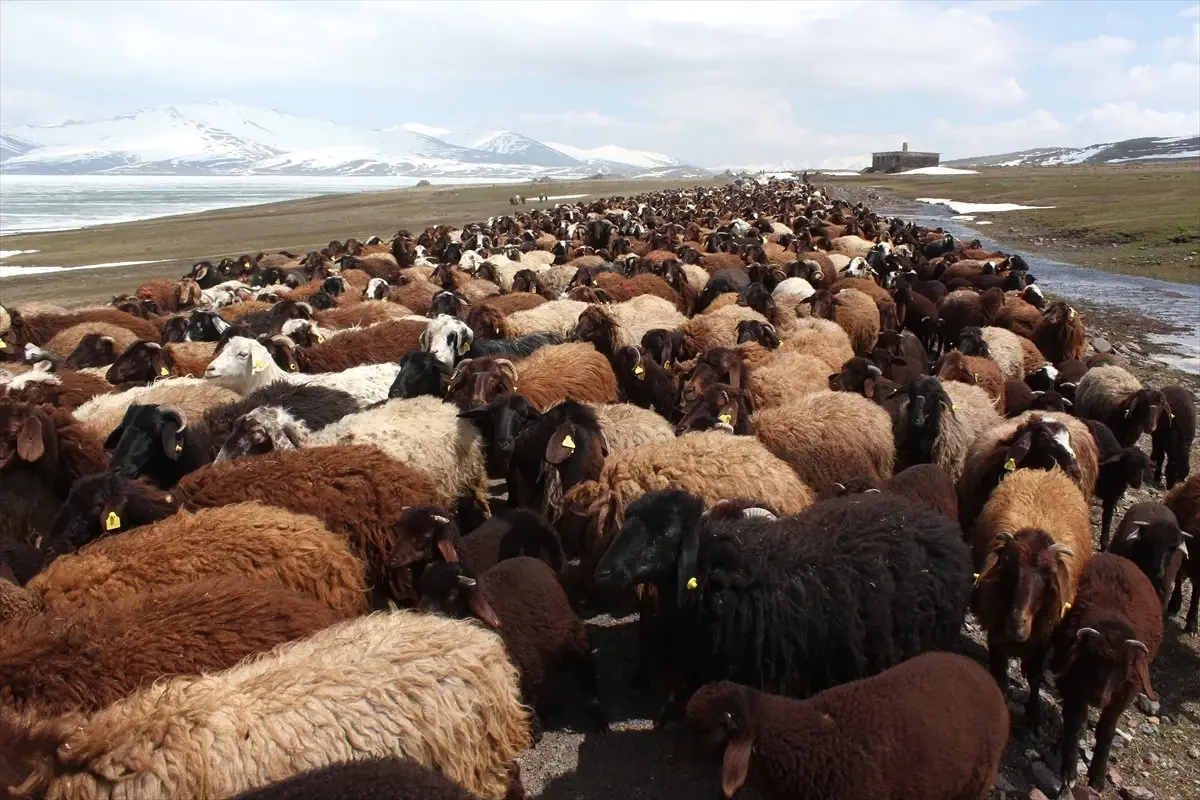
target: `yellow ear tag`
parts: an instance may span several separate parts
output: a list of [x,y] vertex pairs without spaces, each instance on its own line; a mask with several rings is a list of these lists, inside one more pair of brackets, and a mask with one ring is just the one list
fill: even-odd
[[289,366],[289,370],[295,372],[293,371],[297,371],[298,367],[296,363],[290,363]]
[[672,361],[668,360],[663,363],[664,368],[669,369],[671,368],[671,362]]
[[568,435],[563,438],[562,442],[562,446],[567,449],[573,451],[577,448],[571,436]]
[[1131,409],[1126,409],[1125,414],[1125,418],[1129,418],[1131,414]]
[[465,341],[460,343],[459,350],[459,354],[462,355],[466,353],[470,348],[470,344]]
[[1004,470],[1008,471],[1012,471],[1016,469],[1016,464],[1015,459],[1009,458],[1004,464]]
[[497,327],[495,328],[494,329],[494,335],[498,337],[501,335],[501,330]]
[[686,586],[688,590],[696,590],[698,587],[698,582],[696,577],[692,577],[687,581]]
[[166,367],[162,367],[161,369],[160,367],[160,375],[164,377],[168,376],[169,372],[167,368]]
[[732,419],[731,415],[726,413],[718,416],[718,421],[722,423],[727,425],[731,424]]
[[0,340],[0,350],[7,349],[7,345],[2,341],[4,340]]
[[166,503],[172,503],[174,502],[173,497],[173,495],[169,494],[167,494],[164,499]]
[[260,371],[264,369],[266,364],[261,360],[256,360],[253,364],[253,369],[256,371]]
[[633,368],[633,374],[640,379],[644,379],[645,370],[643,366],[638,365]]
[[950,405],[950,409],[952,413],[955,413],[956,409],[955,405],[953,403]]
[[976,587],[978,586],[980,581],[981,575],[980,573],[974,573],[973,575],[974,581],[973,586]]
[[176,444],[174,450],[176,454],[181,453],[183,449],[182,445],[178,444]]
[[117,529],[122,525],[119,516],[114,512],[110,511],[105,520],[105,531],[111,531]]
[[322,344],[325,340],[322,336],[318,334],[316,338],[318,344]]

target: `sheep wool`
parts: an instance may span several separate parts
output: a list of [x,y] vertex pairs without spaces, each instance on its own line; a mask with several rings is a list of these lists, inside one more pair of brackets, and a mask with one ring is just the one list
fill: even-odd
[[501,800],[507,792],[514,757],[530,744],[526,710],[519,704],[518,675],[497,635],[470,623],[410,612],[374,614],[339,624],[217,674],[163,680],[91,716],[74,713],[48,719],[0,715],[0,747],[27,755],[23,790],[54,798],[213,800],[279,781],[298,773],[346,761],[377,757],[404,757],[437,770],[483,800]]

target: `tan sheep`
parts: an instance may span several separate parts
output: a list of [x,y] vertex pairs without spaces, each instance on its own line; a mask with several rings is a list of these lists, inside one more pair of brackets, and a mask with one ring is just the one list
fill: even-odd
[[181,409],[189,419],[200,419],[208,409],[226,403],[236,402],[241,397],[237,394],[203,379],[189,378],[174,378],[164,380],[149,386],[133,388],[119,393],[98,396],[78,407],[73,413],[76,419],[101,439],[106,438],[121,422],[128,407],[134,404],[161,405],[172,405]]
[[69,327],[54,335],[47,344],[46,348],[61,358],[67,358],[79,345],[85,336],[91,333],[96,333],[113,339],[114,353],[121,353],[133,342],[138,341],[138,337],[126,328],[103,322],[91,322]]
[[829,366],[830,372],[839,372],[844,364],[855,355],[850,339],[844,329],[836,323],[824,319],[806,318],[798,321],[797,326],[792,335],[781,343],[779,351],[804,353],[819,358]]

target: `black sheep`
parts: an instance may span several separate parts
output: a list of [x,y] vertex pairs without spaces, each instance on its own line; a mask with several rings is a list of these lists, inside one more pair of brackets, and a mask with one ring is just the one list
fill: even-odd
[[961,626],[972,584],[971,558],[957,525],[942,515],[898,497],[873,494],[822,501],[801,515],[770,521],[758,517],[732,521],[705,519],[703,501],[683,491],[668,490],[646,494],[628,506],[623,527],[595,568],[595,583],[601,590],[651,582],[656,587],[663,614],[669,672],[676,678],[666,711],[670,714],[697,686],[712,680],[734,680],[767,692],[803,697],[845,682],[873,675],[922,651],[951,647]]
[[501,561],[518,556],[536,557],[546,562],[556,573],[561,574],[565,563],[565,557],[557,531],[539,514],[529,509],[511,508],[498,508],[494,515],[464,537],[459,537],[455,543],[458,558],[470,574],[480,574]]
[[165,405],[155,406],[134,404],[130,406],[121,422],[110,434],[104,444],[105,449],[111,451],[110,471],[125,478],[144,477],[161,488],[168,489],[176,484],[183,476],[212,461],[215,453],[207,426],[203,424],[189,426],[185,413],[177,407]]
[[389,391],[389,398],[411,398],[425,395],[443,398],[453,370],[432,353],[423,351],[413,351],[402,356],[399,362],[400,369]]
[[727,293],[738,293],[750,283],[749,275],[741,268],[727,268],[718,270],[712,274],[696,301],[695,313],[699,314],[705,310],[719,295]]
[[1118,527],[1111,544],[1111,552],[1129,559],[1145,573],[1160,596],[1165,611],[1180,568],[1189,556],[1186,540],[1191,536],[1182,530],[1174,513],[1163,504],[1154,502],[1141,502],[1130,507]]
[[622,394],[626,402],[653,410],[666,419],[670,420],[676,418],[676,408],[679,389],[677,375],[665,369],[648,353],[639,346],[628,346],[619,349],[612,358],[612,365]]
[[234,800],[472,800],[473,796],[439,772],[406,759],[396,758],[380,758],[368,760],[339,763],[300,773],[275,783],[239,794]]
[[756,320],[743,320],[738,322],[736,330],[737,343],[741,344],[745,342],[756,342],[769,351],[779,347],[781,343],[775,326],[769,323]]
[[669,369],[671,365],[685,358],[684,347],[684,338],[682,332],[663,329],[652,329],[643,335],[640,345],[643,349],[665,368]]
[[1123,448],[1107,426],[1094,420],[1083,420],[1091,430],[1097,446],[1099,459],[1099,471],[1096,482],[1095,495],[1102,503],[1100,551],[1108,550],[1111,527],[1116,507],[1128,488],[1139,489],[1150,467],[1150,458],[1137,446]]
[[[526,556],[501,561],[476,578],[469,577],[461,563],[438,563],[426,567],[419,580],[420,608],[459,617],[476,616],[501,635],[511,658],[520,670],[523,702],[536,708],[543,705],[543,689],[552,671],[558,668],[570,669],[587,695],[589,711],[598,728],[604,730],[608,726],[598,695],[598,682],[586,628],[574,611],[554,571],[542,561]],[[536,738],[541,732],[536,710],[531,724]]]
[[248,412],[260,407],[273,406],[281,408],[296,420],[303,422],[309,431],[317,431],[349,414],[359,411],[358,401],[347,392],[318,385],[293,383],[285,381],[278,381],[254,391],[237,401],[213,407],[204,414],[203,423],[208,428],[214,450],[219,450],[232,431],[234,423]]
[[1169,489],[1185,479],[1190,471],[1190,452],[1196,431],[1195,403],[1191,393],[1182,386],[1165,386],[1161,391],[1167,402],[1167,420],[1161,420],[1152,434],[1152,457],[1156,482],[1163,482],[1164,464],[1166,465],[1165,486]]
[[473,341],[463,358],[467,359],[491,356],[498,356],[506,358],[520,358],[530,355],[539,348],[550,345],[561,344],[565,341],[561,335],[551,332],[537,332],[511,339],[491,339],[480,341]]
[[176,513],[177,508],[164,493],[144,481],[135,481],[109,472],[86,476],[75,481],[66,500],[59,510],[52,525],[49,548],[60,553],[70,552],[103,535],[111,534],[159,521]]
[[687,704],[687,737],[684,741],[703,753],[721,752],[723,797],[732,798],[746,782],[768,800],[795,800],[799,798],[827,798],[839,800],[912,800],[916,798],[953,798],[980,800],[990,796],[1008,738],[1009,716],[1004,697],[984,669],[966,657],[950,653],[926,653],[867,679],[832,688],[806,701],[776,696],[727,682],[709,684],[696,693]]

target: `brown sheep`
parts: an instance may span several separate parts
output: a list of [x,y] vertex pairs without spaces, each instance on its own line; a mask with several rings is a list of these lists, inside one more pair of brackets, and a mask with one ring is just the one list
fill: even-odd
[[123,351],[139,338],[130,330],[122,326],[101,322],[91,322],[72,326],[60,331],[51,338],[45,347],[58,356],[65,359],[71,355],[89,333],[93,333],[109,337],[113,342],[114,350],[119,353]]
[[429,477],[370,446],[340,445],[281,451],[211,464],[186,475],[172,491],[176,502],[187,509],[210,508],[237,502],[254,501],[271,503],[297,513],[317,516],[333,531],[344,536],[367,567],[367,575],[382,602],[381,593],[389,588],[397,601],[415,600],[407,566],[425,559],[430,542],[398,541],[396,533],[404,507],[415,505],[440,505],[444,498]]
[[406,353],[420,351],[420,338],[429,323],[418,320],[398,319],[376,324],[366,328],[345,331],[336,336],[308,347],[296,348],[296,359],[302,371],[312,373],[326,373],[339,372],[362,365],[398,362]]
[[60,373],[50,373],[37,380],[26,380],[16,388],[8,387],[7,395],[14,400],[35,405],[43,404],[56,406],[67,411],[72,411],[98,395],[108,394],[115,391],[115,387],[100,376],[85,372],[67,370]]
[[713,311],[711,306],[705,313],[694,316],[680,327],[685,339],[685,347],[695,353],[701,353],[711,348],[717,347],[732,348],[737,346],[737,329],[740,322],[747,320],[767,322],[766,318],[758,312],[746,307],[730,304]]
[[799,352],[818,357],[828,365],[831,373],[840,371],[843,365],[855,355],[850,340],[844,329],[829,320],[808,318],[798,321],[798,326],[791,336],[781,343],[779,350],[783,352]]
[[160,333],[157,327],[151,322],[113,308],[99,308],[75,311],[64,314],[45,314],[27,317],[14,310],[10,312],[10,331],[5,337],[9,345],[22,348],[29,343],[40,346],[47,344],[55,335],[69,328],[86,323],[106,323],[126,329],[140,339],[157,340]]
[[934,365],[934,375],[940,379],[957,381],[982,388],[991,398],[998,414],[1004,415],[1006,410],[1005,397],[1005,381],[998,364],[989,358],[964,355],[956,350],[943,354]]
[[1054,629],[1074,601],[1079,577],[1092,552],[1090,510],[1075,481],[1057,468],[1048,471],[1020,468],[1003,480],[993,493],[976,522],[971,537],[978,574],[971,607],[988,637],[990,670],[1003,691],[1008,689],[1008,658],[1018,656],[1029,687],[1024,721],[1034,732],[1039,726],[1041,711],[1040,693],[1044,666]]
[[1029,337],[1048,360],[1056,364],[1066,360],[1083,358],[1087,346],[1085,325],[1078,313],[1063,301],[1055,301],[1042,314],[1038,323]]
[[1080,736],[1087,723],[1089,705],[1097,705],[1102,709],[1096,729],[1096,748],[1088,770],[1089,784],[1098,791],[1104,788],[1109,753],[1118,722],[1140,691],[1153,701],[1158,699],[1151,686],[1149,670],[1163,640],[1163,619],[1159,600],[1151,582],[1129,559],[1103,552],[1092,557],[1080,575],[1074,603],[1054,632],[1054,658],[1051,664],[1063,702],[1062,779],[1065,787],[1075,782]]
[[515,292],[510,294],[490,297],[479,305],[496,309],[503,317],[514,312],[532,309],[548,302],[546,298],[531,292]]
[[525,358],[515,363],[507,359],[485,358],[466,360],[460,363],[447,391],[447,397],[466,410],[486,404],[503,392],[518,392],[540,413],[567,399],[591,403],[616,402],[618,393],[616,377],[608,360],[589,343],[571,343],[541,347]]
[[841,800],[910,800],[914,798],[960,798],[964,800],[985,800],[990,796],[1009,735],[1009,713],[1003,696],[976,663],[959,654],[936,652],[919,655],[870,678],[834,687],[804,701],[768,694],[730,682],[706,684],[687,703],[686,715],[692,742],[707,752],[722,752],[722,796],[732,799],[747,782],[767,800],[819,797]]
[[312,315],[314,322],[323,327],[338,329],[369,326],[389,321],[405,315],[408,309],[412,309],[415,313],[422,314],[428,309],[434,293],[431,289],[421,308],[400,300],[395,302],[379,301],[365,301],[341,307],[316,312]]
[[[1164,503],[1177,517],[1181,529],[1191,536],[1193,543],[1200,541],[1200,472],[1195,472],[1172,489],[1164,499]],[[1182,604],[1182,584],[1185,577],[1191,580],[1191,598],[1184,629],[1188,633],[1196,633],[1198,629],[1198,613],[1200,606],[1200,554],[1187,559],[1185,568],[1180,570],[1168,608],[1169,613],[1174,614],[1179,610]]]
[[826,391],[800,396],[785,405],[760,411],[751,418],[755,436],[775,455],[791,465],[804,483],[818,493],[829,492],[836,484],[861,476],[882,480],[892,476],[895,454],[891,422],[887,412],[875,403],[856,394]]
[[210,672],[233,666],[247,656],[267,651],[279,643],[301,638],[336,623],[348,616],[315,599],[297,594],[273,582],[225,575],[128,595],[113,601],[48,613],[0,629],[0,702],[7,707],[51,716],[73,710],[96,711],[163,677]]

